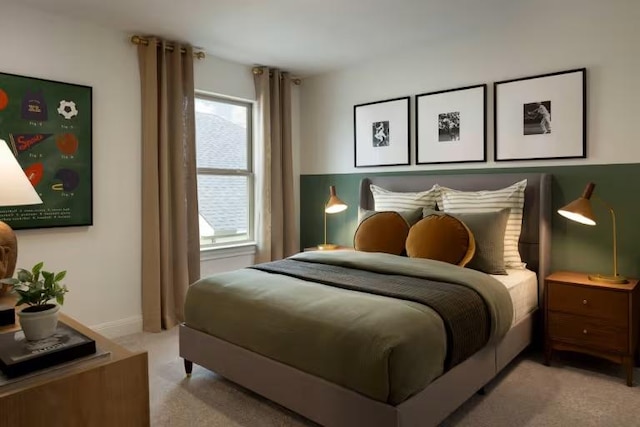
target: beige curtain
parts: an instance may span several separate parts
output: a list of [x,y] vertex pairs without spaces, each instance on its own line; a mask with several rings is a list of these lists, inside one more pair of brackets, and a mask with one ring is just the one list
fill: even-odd
[[256,191],[257,195],[256,212],[256,234],[257,244],[256,263],[280,259],[297,252],[299,247],[296,236],[293,179],[291,120],[291,77],[288,73],[264,67],[253,70],[258,104],[256,163]]
[[154,332],[170,328],[183,320],[183,306],[188,285],[199,278],[199,244],[195,142],[193,62],[192,47],[173,44],[174,48],[170,51],[165,41],[150,38],[147,46],[139,45],[138,52],[141,79],[142,99],[142,303],[144,330]]

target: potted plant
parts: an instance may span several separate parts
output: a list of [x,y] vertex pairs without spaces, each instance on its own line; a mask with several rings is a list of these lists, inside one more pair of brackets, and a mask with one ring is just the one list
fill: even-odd
[[[15,278],[1,279],[0,283],[11,285],[19,297],[15,306],[25,304],[29,305],[18,313],[21,327],[27,340],[39,340],[53,335],[56,329],[59,309],[64,302],[64,294],[68,291],[65,285],[59,283],[66,275],[66,271],[55,273],[42,270],[44,263],[40,262],[34,266],[31,271],[19,268]],[[54,298],[57,304],[50,303]]]

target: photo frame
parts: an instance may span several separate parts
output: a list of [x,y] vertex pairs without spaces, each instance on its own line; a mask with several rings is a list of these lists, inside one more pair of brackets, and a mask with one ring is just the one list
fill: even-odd
[[586,158],[587,133],[586,128],[587,121],[586,112],[586,68],[576,69],[498,82],[494,83],[494,161],[536,160],[553,159]]
[[432,164],[482,162],[486,162],[486,102],[487,84],[476,85],[416,95],[416,164]]
[[42,200],[43,204],[26,206],[0,207],[0,219],[15,230],[56,227],[83,226],[93,225],[92,158],[92,87],[5,73],[0,73],[0,138],[6,142]]
[[354,167],[410,165],[410,131],[409,120],[410,96],[357,105],[354,105]]

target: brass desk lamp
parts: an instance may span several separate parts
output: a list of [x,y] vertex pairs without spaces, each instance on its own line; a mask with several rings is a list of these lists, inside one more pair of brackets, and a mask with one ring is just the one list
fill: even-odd
[[[564,207],[558,210],[558,213],[567,218],[582,224],[594,226],[596,224],[595,217],[592,210],[591,203],[591,198],[595,187],[595,183],[588,183],[581,197],[573,201]],[[589,275],[588,278],[593,281],[606,283],[617,284],[629,283],[627,278],[618,274],[617,263],[617,241],[616,220],[615,213],[612,207],[605,203],[602,199],[598,198],[607,208],[611,215],[612,220],[613,242],[613,275],[607,275],[597,274]]]
[[332,214],[336,213],[341,212],[347,209],[347,205],[341,200],[337,197],[336,193],[335,186],[331,185],[330,188],[330,197],[325,205],[324,212],[324,243],[317,246],[318,250],[333,250],[339,247],[335,244],[327,244],[327,214]]

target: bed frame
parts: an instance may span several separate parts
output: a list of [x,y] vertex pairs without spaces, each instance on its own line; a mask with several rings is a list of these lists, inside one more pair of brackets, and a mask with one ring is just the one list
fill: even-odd
[[[422,391],[396,406],[374,400],[355,392],[184,325],[180,325],[179,336],[180,356],[185,359],[185,369],[190,375],[192,363],[198,364],[273,401],[325,426],[418,427],[437,425],[476,392],[480,390],[526,347],[531,343],[538,316],[536,311],[515,324],[499,342],[490,344],[434,381]],[[539,301],[543,301],[544,279],[549,273],[550,251],[551,176],[544,174],[471,174],[467,175],[432,175],[382,176],[362,179],[360,191],[360,207],[367,209],[373,209],[373,198],[368,186],[375,184],[394,191],[423,191],[435,184],[462,190],[498,189],[527,178],[522,231],[519,246],[521,256],[528,268],[537,272],[539,287]]]

